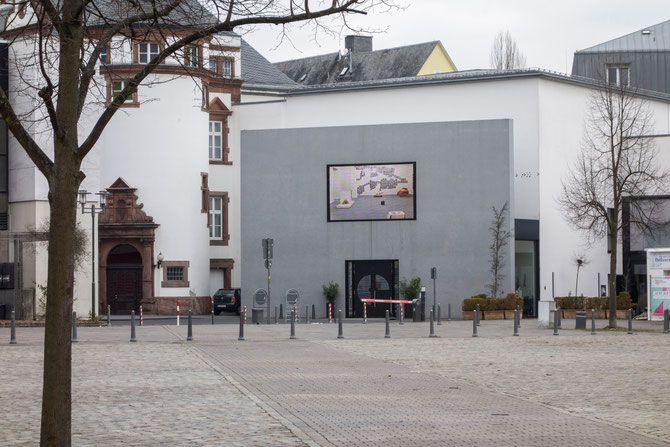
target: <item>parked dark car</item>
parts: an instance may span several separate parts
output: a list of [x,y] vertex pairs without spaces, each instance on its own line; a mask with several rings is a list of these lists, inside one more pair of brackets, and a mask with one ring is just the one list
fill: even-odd
[[215,293],[213,297],[214,313],[217,315],[224,311],[231,312],[235,312],[238,316],[240,313],[241,293],[240,288],[232,288],[230,289],[220,289]]

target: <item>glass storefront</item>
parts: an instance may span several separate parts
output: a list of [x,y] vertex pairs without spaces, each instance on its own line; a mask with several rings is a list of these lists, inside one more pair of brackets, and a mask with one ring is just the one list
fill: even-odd
[[524,317],[537,317],[537,303],[538,299],[537,292],[537,241],[515,240],[515,286],[517,294],[524,299],[523,313]]

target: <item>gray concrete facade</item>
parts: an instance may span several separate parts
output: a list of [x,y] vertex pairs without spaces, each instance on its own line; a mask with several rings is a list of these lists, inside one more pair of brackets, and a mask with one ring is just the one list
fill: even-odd
[[[399,260],[399,279],[420,276],[428,291],[427,298],[432,303],[431,266],[438,268],[437,297],[444,310],[450,302],[454,316],[459,316],[461,299],[485,291],[491,276],[489,272],[491,207],[501,207],[507,200],[513,217],[513,148],[511,119],[474,121],[243,131],[241,137],[242,303],[250,308],[252,294],[258,288],[267,288],[267,272],[263,264],[261,238],[274,238],[274,258],[271,272],[272,307],[283,302],[287,289],[295,287],[301,294],[301,306],[317,304],[317,316],[324,316],[327,308],[320,286],[334,280],[341,286],[336,308],[345,309],[345,262],[353,260]],[[327,164],[360,164],[394,162],[416,162],[416,221],[327,222]],[[506,255],[504,290],[513,291],[514,242],[511,236]]]

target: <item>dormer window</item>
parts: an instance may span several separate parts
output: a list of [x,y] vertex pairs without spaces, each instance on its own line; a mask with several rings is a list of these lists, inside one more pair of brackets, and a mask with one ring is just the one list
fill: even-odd
[[607,84],[615,86],[630,86],[630,69],[628,65],[611,65],[607,67]]
[[232,60],[230,59],[223,59],[222,62],[222,73],[221,75],[226,78],[231,78],[232,76],[233,71],[232,66]]
[[158,43],[143,42],[138,44],[138,62],[142,64],[148,63],[159,54],[159,47]]

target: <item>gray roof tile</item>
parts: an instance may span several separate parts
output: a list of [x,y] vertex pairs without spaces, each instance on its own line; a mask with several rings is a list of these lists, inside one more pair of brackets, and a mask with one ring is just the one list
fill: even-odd
[[670,20],[664,22],[651,26],[642,29],[634,32],[588,48],[579,51],[576,53],[597,52],[614,52],[637,51],[670,51]]
[[273,85],[289,85],[296,86],[298,85],[278,69],[243,39],[241,39],[241,74],[243,81],[254,84]]

